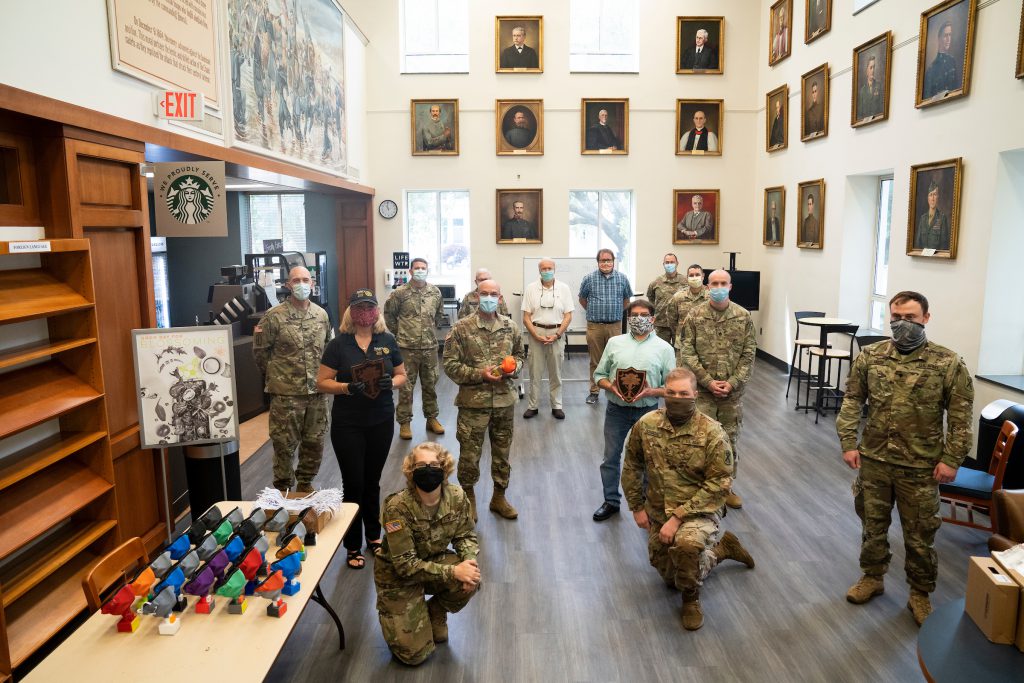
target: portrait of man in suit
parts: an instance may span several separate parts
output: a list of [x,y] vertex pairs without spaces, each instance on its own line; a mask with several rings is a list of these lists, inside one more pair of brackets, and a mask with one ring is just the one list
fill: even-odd
[[677,100],[677,128],[679,136],[676,152],[677,155],[718,155],[722,154],[723,100]]
[[718,244],[717,224],[718,204],[718,190],[675,190],[675,197],[676,215],[678,219],[675,225],[673,243],[678,244],[694,243],[703,244]]
[[774,114],[772,115],[769,139],[769,147],[779,147],[785,145],[785,122],[783,108],[783,99],[780,97],[774,100]]
[[721,54],[724,17],[677,17],[677,73],[718,74],[723,73]]
[[583,132],[581,150],[583,154],[593,153],[602,154],[627,154],[628,127],[628,100],[593,100],[581,99],[582,128]]
[[807,13],[805,25],[805,43],[809,43],[829,31],[831,27],[831,6],[832,0],[806,0],[806,5]]
[[765,215],[763,244],[767,246],[782,246],[784,233],[783,227],[784,209],[785,187],[765,188]]
[[495,40],[497,55],[496,72],[542,72],[541,17],[496,17],[496,33]]

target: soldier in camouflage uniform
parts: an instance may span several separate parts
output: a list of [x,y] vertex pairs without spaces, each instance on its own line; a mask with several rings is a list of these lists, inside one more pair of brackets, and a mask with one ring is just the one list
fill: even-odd
[[655,305],[655,331],[656,335],[670,344],[673,344],[673,329],[668,323],[667,309],[674,295],[686,287],[686,280],[677,273],[678,259],[673,253],[667,253],[663,258],[663,267],[665,272],[650,283],[646,292],[646,298]]
[[682,364],[679,354],[682,345],[681,334],[683,324],[690,310],[709,299],[708,290],[703,283],[703,268],[698,264],[694,264],[688,267],[686,281],[687,286],[676,293],[666,308],[665,314],[666,318],[665,322],[673,332],[670,341],[676,350],[677,366]]
[[730,487],[733,462],[731,446],[727,435],[717,422],[696,410],[697,384],[693,373],[685,368],[676,368],[667,375],[665,387],[665,408],[648,413],[639,419],[630,432],[621,479],[628,505],[638,526],[649,531],[648,548],[650,561],[668,585],[681,590],[683,597],[683,625],[689,630],[699,629],[704,622],[699,600],[699,588],[711,569],[722,559],[733,559],[753,568],[754,560],[730,531],[719,540],[720,512]]
[[[475,289],[464,296],[459,308],[457,316],[460,320],[477,312],[479,305],[479,291]],[[475,277],[475,284],[477,288],[481,282],[492,279],[490,271],[484,267],[477,270]],[[508,317],[510,316],[506,303],[503,296],[499,297],[498,314]]]
[[418,665],[434,651],[436,644],[448,640],[447,613],[460,611],[476,593],[480,584],[480,571],[476,560],[479,548],[468,501],[460,487],[446,482],[453,470],[452,455],[437,443],[426,442],[418,445],[404,459],[402,468],[408,483],[407,488],[388,497],[383,506],[381,521],[385,534],[382,546],[375,554],[374,575],[377,593],[377,607],[383,635],[394,656],[405,664]]
[[[457,437],[460,444],[458,478],[472,504],[474,521],[476,517],[475,485],[480,477],[479,466],[485,435],[489,434],[491,450],[491,474],[495,489],[488,509],[507,519],[515,519],[518,513],[505,497],[510,475],[509,455],[513,434],[514,407],[517,397],[513,382],[521,370],[524,359],[524,348],[519,327],[508,318],[497,314],[500,286],[491,279],[479,284],[480,307],[477,313],[461,320],[455,325],[445,343],[443,358],[445,373],[460,387],[455,404],[458,408]],[[510,356],[516,360],[516,368],[511,372],[505,372],[500,367],[504,358]]]
[[[729,436],[734,456],[737,457],[737,444],[742,422],[742,396],[745,386],[751,377],[756,348],[753,323],[749,311],[729,300],[731,277],[725,270],[715,270],[708,278],[710,301],[693,307],[684,322],[680,334],[681,344],[678,355],[679,362],[693,371],[702,390],[697,398],[697,409],[718,421]],[[742,499],[733,487],[726,499],[726,505],[735,509],[742,507]],[[734,464],[734,480],[738,465]]]
[[[907,580],[911,588],[908,606],[919,626],[931,611],[929,594],[936,589],[937,559],[933,541],[940,524],[938,484],[951,482],[972,445],[973,383],[964,361],[955,352],[926,340],[924,327],[930,318],[927,299],[917,292],[903,291],[889,300],[892,339],[863,348],[851,367],[841,409],[836,424],[846,465],[860,471],[853,487],[855,509],[863,524],[860,566],[864,576],[848,591],[847,600],[859,605],[884,592],[883,580],[891,558],[887,536],[894,502],[898,509],[904,536]],[[868,405],[866,424],[858,442],[858,428],[864,403]]]
[[385,303],[384,310],[385,323],[396,338],[405,363],[408,380],[399,390],[399,400],[396,410],[396,420],[400,426],[399,437],[408,440],[412,438],[411,422],[414,390],[418,377],[422,382],[423,413],[426,419],[426,430],[438,434],[444,434],[444,428],[437,419],[439,412],[435,388],[438,377],[438,344],[435,329],[441,326],[444,319],[443,298],[439,289],[426,281],[428,265],[425,259],[416,258],[411,261],[411,281],[394,290]]
[[[296,267],[289,272],[290,297],[267,312],[254,330],[253,351],[257,365],[265,376],[265,392],[271,395],[269,415],[269,434],[274,446],[273,469],[273,486],[282,491],[292,489],[296,479],[298,492],[312,492],[312,481],[320,469],[327,424],[327,400],[325,395],[317,392],[316,383],[320,362],[326,343],[334,336],[327,313],[308,299],[311,292],[310,272],[305,267]],[[299,447],[298,466],[293,472],[292,460],[297,446]]]

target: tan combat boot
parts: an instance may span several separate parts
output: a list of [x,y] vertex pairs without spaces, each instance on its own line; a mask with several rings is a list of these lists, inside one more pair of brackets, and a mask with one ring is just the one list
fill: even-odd
[[683,625],[686,630],[694,631],[700,629],[703,625],[704,620],[701,606],[699,600],[699,590],[695,589],[692,592],[683,592],[682,617],[682,621]]
[[476,523],[478,518],[477,511],[477,507],[474,489],[472,486],[462,486],[463,490],[470,504],[472,517],[474,524]]
[[733,488],[727,496],[725,503],[727,507],[734,509],[738,509],[742,508],[743,503],[742,499],[738,493],[737,494]]
[[437,417],[427,418],[426,425],[426,429],[431,432],[435,434],[442,435],[445,433],[445,429],[436,418]]
[[737,537],[731,531],[727,531],[723,535],[720,541],[714,548],[714,553],[719,562],[726,559],[734,560],[744,564],[749,568],[754,568],[755,564],[754,560],[750,554],[742,545]]
[[411,424],[407,422],[405,423],[401,423],[399,433],[400,438],[404,440],[411,440],[412,438]]
[[496,485],[490,502],[489,509],[505,519],[516,519],[518,516],[518,512],[507,500],[505,496],[505,489]]
[[911,589],[907,607],[911,611],[916,624],[920,627],[924,621],[933,611],[928,593],[915,589]]
[[863,604],[869,601],[874,597],[884,593],[884,582],[882,577],[864,574],[855,585],[850,588],[846,596],[848,601],[854,604]]
[[447,642],[448,638],[448,629],[446,621],[447,612],[443,606],[437,601],[437,597],[433,596],[427,602],[427,606],[434,644]]
[[308,494],[314,492],[313,484],[309,483],[298,483],[296,490],[297,493],[301,493]]

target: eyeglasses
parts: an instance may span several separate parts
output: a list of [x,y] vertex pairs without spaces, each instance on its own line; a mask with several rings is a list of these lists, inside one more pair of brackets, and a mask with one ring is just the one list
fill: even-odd
[[598,263],[614,263],[614,259],[599,259]]
[[555,303],[555,295],[553,291],[542,290],[540,297],[540,308],[553,308]]
[[438,470],[442,469],[442,465],[439,463],[421,463],[416,465],[413,469],[416,470],[425,470],[427,469]]

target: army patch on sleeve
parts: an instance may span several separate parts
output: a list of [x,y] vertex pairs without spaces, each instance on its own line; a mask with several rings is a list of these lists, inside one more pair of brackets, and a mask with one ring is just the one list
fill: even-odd
[[400,520],[395,520],[386,522],[384,526],[387,533],[395,533],[401,531],[404,527]]

